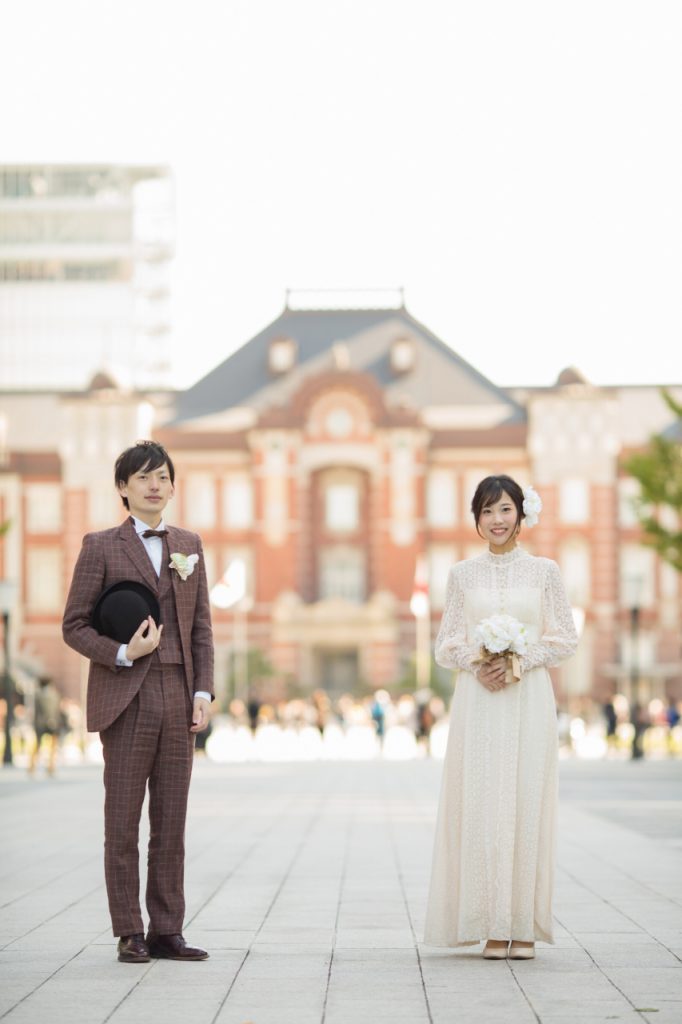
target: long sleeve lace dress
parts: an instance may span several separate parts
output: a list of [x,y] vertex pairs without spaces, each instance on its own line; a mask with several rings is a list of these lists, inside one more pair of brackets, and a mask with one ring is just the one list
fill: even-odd
[[[552,942],[552,909],[557,791],[557,729],[555,699],[547,668],[572,655],[578,643],[572,615],[557,565],[549,559],[531,556],[519,547],[499,556],[489,552],[455,565],[450,572],[444,614],[436,643],[435,658],[441,666],[459,669],[452,705],[448,745],[444,763],[424,939],[428,945],[449,947],[474,944],[487,939]],[[530,640],[527,653],[520,658],[521,680],[497,692],[489,692],[473,675],[480,646],[473,642],[474,628],[484,618],[497,614],[511,614],[527,626]]]

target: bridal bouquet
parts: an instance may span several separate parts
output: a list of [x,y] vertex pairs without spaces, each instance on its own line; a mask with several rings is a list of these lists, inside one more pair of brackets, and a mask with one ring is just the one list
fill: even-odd
[[482,620],[476,627],[474,633],[474,640],[481,645],[480,656],[475,660],[474,664],[484,664],[489,663],[502,656],[506,659],[507,667],[505,681],[509,683],[520,680],[521,673],[518,655],[526,654],[528,638],[526,626],[510,615],[498,614]]

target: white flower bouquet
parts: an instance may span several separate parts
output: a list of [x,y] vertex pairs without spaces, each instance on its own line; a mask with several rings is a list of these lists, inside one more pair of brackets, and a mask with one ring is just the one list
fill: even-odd
[[520,680],[521,672],[518,656],[526,653],[528,641],[527,629],[525,625],[510,615],[498,614],[482,620],[476,627],[474,633],[474,640],[481,645],[480,656],[475,660],[475,664],[484,664],[489,663],[500,657],[504,657],[507,663],[505,682],[510,683]]

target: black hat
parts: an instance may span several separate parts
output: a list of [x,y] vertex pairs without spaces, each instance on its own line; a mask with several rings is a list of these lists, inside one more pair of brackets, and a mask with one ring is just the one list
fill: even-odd
[[128,643],[145,618],[151,615],[158,627],[160,620],[160,607],[156,595],[145,585],[136,581],[120,581],[104,589],[96,601],[91,617],[91,624],[98,632],[122,643]]

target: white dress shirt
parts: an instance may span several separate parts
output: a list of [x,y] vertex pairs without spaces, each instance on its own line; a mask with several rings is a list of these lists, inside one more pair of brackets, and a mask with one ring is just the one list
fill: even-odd
[[[163,537],[144,537],[143,533],[151,528],[148,524],[132,516],[131,517],[137,534],[149,557],[157,576],[160,576],[163,554]],[[116,659],[116,666],[121,667],[131,667],[134,662],[126,657],[126,651],[128,644],[120,644]],[[201,697],[211,702],[211,695],[205,691],[196,691],[193,697]],[[160,530],[166,529],[163,518],[155,529]]]

